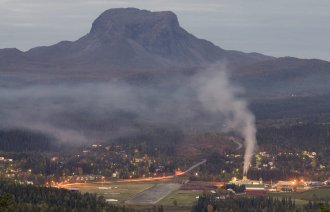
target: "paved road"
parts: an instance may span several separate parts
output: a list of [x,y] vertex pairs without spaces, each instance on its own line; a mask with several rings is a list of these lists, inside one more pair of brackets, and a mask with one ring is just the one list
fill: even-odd
[[241,149],[243,146],[243,144],[234,139],[232,139],[233,142],[239,146],[235,149],[237,150]]
[[186,174],[187,173],[191,171],[201,165],[205,163],[206,163],[207,160],[205,159],[204,158],[201,162],[197,163],[196,164],[192,166],[181,174],[180,175]]
[[175,183],[160,183],[156,185],[136,195],[135,195],[126,201],[125,200],[125,204],[142,205],[146,205],[155,204],[168,195],[173,192],[179,189],[182,185],[183,184]]
[[[171,193],[179,189],[182,185],[183,184],[175,183],[160,183],[140,193],[133,196],[126,201],[125,200],[125,204],[140,205],[148,205],[155,204],[164,198]],[[191,171],[199,166],[203,164],[208,160],[204,159],[202,161],[195,164],[185,171],[179,175],[183,175]]]

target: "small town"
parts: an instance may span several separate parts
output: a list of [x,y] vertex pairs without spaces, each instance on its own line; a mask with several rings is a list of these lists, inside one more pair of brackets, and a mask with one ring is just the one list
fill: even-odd
[[43,0],[0,0],[0,212],[214,212],[330,212],[330,5],[330,1],[294,0],[265,1],[255,0],[218,1],[210,0],[151,1],[143,0],[69,0],[65,1]]
[[[176,184],[175,188],[166,188],[165,191],[172,193],[168,198],[172,195],[181,195],[186,196],[184,202],[169,202],[165,197],[166,204],[172,207],[179,205],[185,207],[198,200],[200,196],[208,195],[218,201],[245,196],[278,196],[301,195],[307,192],[313,192],[326,191],[330,189],[330,180],[327,174],[329,164],[321,160],[317,152],[304,150],[297,152],[281,152],[274,154],[264,151],[257,152],[250,165],[250,169],[247,176],[242,175],[242,165],[243,155],[239,153],[227,153],[221,156],[221,160],[218,159],[219,155],[212,155],[201,162],[178,160],[174,164],[173,156],[161,157],[161,155],[149,155],[143,145],[113,145],[93,144],[82,148],[74,154],[65,155],[50,153],[42,155],[37,159],[42,162],[33,167],[33,158],[27,155],[23,158],[16,158],[14,154],[10,159],[8,154],[0,157],[1,176],[13,180],[23,185],[36,185],[48,187],[64,188],[72,192],[87,192],[92,191],[104,196],[109,203],[119,205],[133,205],[138,202],[129,199],[137,193],[150,192],[148,188],[157,185],[163,185]],[[304,162],[299,164],[300,169],[294,169],[297,165],[285,163],[288,157]],[[289,164],[291,172],[285,172]],[[306,203],[307,199],[297,200]],[[217,163],[213,165],[214,157]],[[129,189],[133,186],[139,189]],[[313,198],[323,198],[317,195]],[[217,172],[212,171],[216,166]]]

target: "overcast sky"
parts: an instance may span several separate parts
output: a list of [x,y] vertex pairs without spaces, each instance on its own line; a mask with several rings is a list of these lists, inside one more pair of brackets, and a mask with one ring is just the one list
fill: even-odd
[[330,0],[324,0],[192,0],[83,0],[0,0],[0,48],[16,47],[24,51],[36,46],[53,44],[63,40],[75,40],[87,33],[90,29],[92,21],[105,10],[110,8],[127,7],[135,7],[154,11],[169,10],[174,11],[178,16],[181,26],[198,37],[206,39],[225,49],[231,49],[249,52],[258,52],[275,56],[294,56],[304,58],[317,58],[330,60]]

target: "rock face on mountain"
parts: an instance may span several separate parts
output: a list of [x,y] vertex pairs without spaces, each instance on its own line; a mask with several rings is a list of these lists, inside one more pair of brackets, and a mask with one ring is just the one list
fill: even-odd
[[153,12],[131,8],[124,9],[111,9],[104,12],[95,20],[89,33],[75,42],[64,41],[51,46],[34,48],[26,52],[21,52],[15,49],[6,49],[0,51],[0,71],[28,71],[37,72],[42,70],[42,72],[53,71],[52,74],[56,74],[56,70],[59,72],[84,72],[89,71],[94,73],[106,71],[109,75],[122,72],[150,71],[175,70],[200,67],[206,64],[213,63],[219,61],[225,61],[230,64],[248,64],[269,59],[270,57],[255,53],[249,54],[233,51],[226,51],[205,40],[199,39],[185,31],[179,24],[178,20],[175,14],[171,12]]

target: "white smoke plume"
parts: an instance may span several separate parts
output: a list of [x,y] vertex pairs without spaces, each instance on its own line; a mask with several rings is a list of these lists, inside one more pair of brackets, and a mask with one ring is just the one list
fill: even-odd
[[[241,97],[239,95],[240,92],[238,88],[234,86],[230,82],[228,77],[225,71],[218,71],[214,71],[214,69],[219,69],[219,67],[214,67],[209,70],[209,74],[200,78],[199,81],[199,98],[205,108],[213,112],[219,112],[225,116],[225,122],[227,126],[227,130],[234,131],[240,134],[244,138],[245,142],[245,149],[244,160],[243,175],[245,176],[249,168],[251,159],[255,150],[256,142],[256,133],[255,118],[252,112],[248,109],[247,102]],[[220,67],[220,69],[224,70],[225,69]]]

